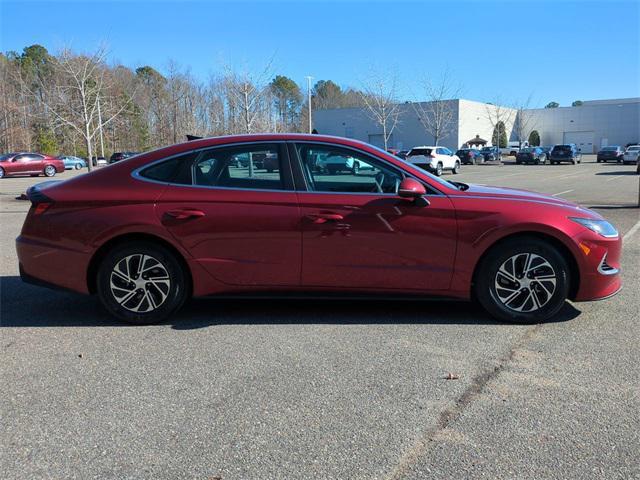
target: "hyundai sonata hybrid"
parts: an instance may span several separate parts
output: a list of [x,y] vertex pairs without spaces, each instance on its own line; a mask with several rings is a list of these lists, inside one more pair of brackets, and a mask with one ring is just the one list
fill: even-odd
[[[31,187],[27,194],[32,204],[16,243],[22,280],[98,296],[105,308],[118,318],[135,323],[152,323],[167,319],[191,296],[253,297],[270,295],[314,297],[359,296],[477,300],[493,317],[507,321],[534,323],[552,318],[568,299],[582,301],[612,297],[622,287],[619,272],[621,239],[615,228],[597,213],[558,198],[507,188],[496,188],[443,180],[374,146],[344,138],[297,134],[275,135],[262,134],[201,139],[145,153],[64,182],[49,182]],[[358,163],[360,168],[329,172],[314,167],[331,156]],[[269,171],[251,162],[269,157],[274,160]]]

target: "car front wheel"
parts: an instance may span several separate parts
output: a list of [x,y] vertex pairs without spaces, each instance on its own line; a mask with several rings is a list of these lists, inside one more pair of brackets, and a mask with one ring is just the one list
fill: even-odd
[[187,274],[178,259],[164,247],[152,243],[132,242],[125,245],[117,246],[108,253],[100,265],[97,276],[97,292],[101,302],[109,313],[127,322],[137,324],[146,324],[157,323],[165,320],[182,306],[188,295],[189,285]]
[[4,168],[0,167],[0,179],[4,178],[5,174]]
[[56,171],[55,167],[51,165],[47,165],[44,169],[44,175],[47,177],[51,177],[55,176],[56,172]]
[[545,241],[534,238],[519,238],[502,243],[499,247],[491,250],[482,260],[476,275],[475,294],[482,306],[494,317],[507,322],[524,323],[538,323],[551,319],[563,307],[569,291],[569,269],[565,260],[558,250]]
[[435,172],[436,176],[441,176],[443,172],[443,167],[442,163],[438,163],[436,167]]

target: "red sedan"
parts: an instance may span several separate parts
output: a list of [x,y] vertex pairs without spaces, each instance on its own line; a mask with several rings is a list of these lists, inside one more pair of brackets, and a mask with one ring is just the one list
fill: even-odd
[[0,179],[8,176],[25,175],[38,176],[42,174],[48,177],[53,177],[57,173],[61,173],[65,171],[64,161],[47,155],[35,153],[26,153],[11,153],[0,156]]
[[[291,134],[234,136],[198,140],[146,153],[74,179],[32,187],[28,193],[32,204],[17,242],[21,277],[26,281],[97,295],[107,310],[130,323],[160,322],[175,313],[190,296],[325,295],[333,293],[415,298],[436,297],[477,300],[494,316],[505,321],[540,322],[555,316],[568,297],[576,302],[611,297],[622,287],[619,272],[621,239],[615,228],[597,213],[560,199],[536,193],[444,181],[373,146],[344,138]],[[329,157],[358,163],[358,170],[331,173],[319,167]],[[270,170],[253,164],[253,159],[273,158]]]

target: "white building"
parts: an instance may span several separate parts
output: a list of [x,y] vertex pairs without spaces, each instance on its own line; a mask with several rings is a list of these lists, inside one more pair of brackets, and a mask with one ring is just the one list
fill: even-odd
[[[446,100],[446,106],[451,112],[451,121],[445,135],[438,143],[454,150],[477,136],[491,141],[494,126],[497,117],[504,121],[509,141],[517,141],[520,132],[526,141],[530,132],[537,129],[543,146],[561,143],[574,143],[585,153],[594,153],[601,145],[625,145],[632,142],[640,142],[640,98],[585,101],[582,106],[533,109],[519,111],[464,99]],[[318,133],[353,138],[379,146],[384,146],[382,128],[375,122],[364,107],[320,110],[313,113],[313,124]],[[434,138],[423,126],[418,113],[429,109],[428,102],[415,106],[410,103],[400,104],[398,121],[388,140],[388,148],[408,149],[415,145],[434,144]],[[522,128],[517,127],[521,121]]]

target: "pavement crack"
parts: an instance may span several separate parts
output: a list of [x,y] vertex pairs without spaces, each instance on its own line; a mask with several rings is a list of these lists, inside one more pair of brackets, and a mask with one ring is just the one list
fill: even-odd
[[427,430],[414,444],[410,449],[405,452],[391,472],[386,476],[384,480],[398,480],[404,477],[420,457],[432,447],[434,440],[438,433],[445,429],[460,417],[464,411],[482,392],[488,383],[497,377],[513,359],[518,351],[528,343],[538,332],[544,324],[537,324],[527,330],[507,353],[501,357],[496,365],[477,374],[462,394],[457,398],[453,404],[441,412],[435,426]]

